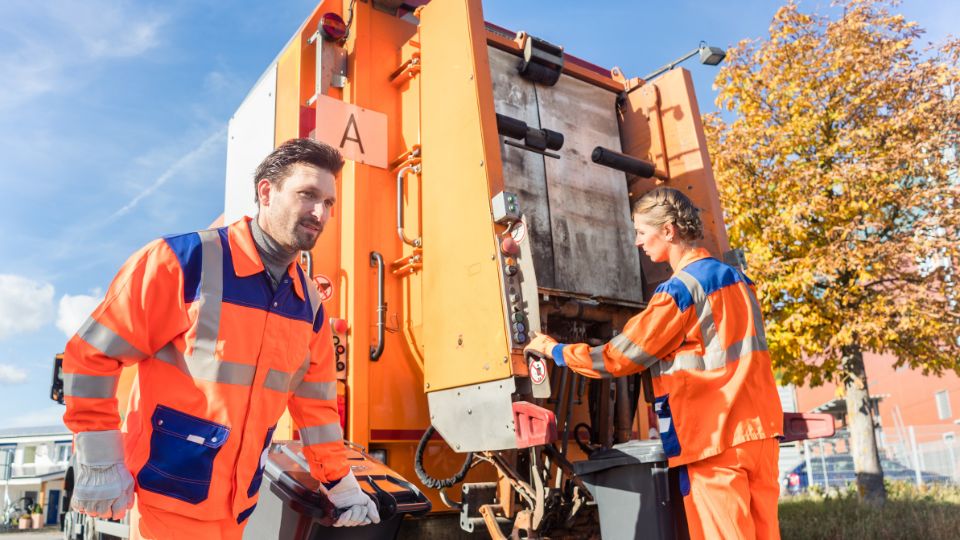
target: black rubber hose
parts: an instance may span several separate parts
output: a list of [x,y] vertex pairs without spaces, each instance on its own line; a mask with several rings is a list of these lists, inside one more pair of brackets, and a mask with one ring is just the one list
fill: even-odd
[[[575,441],[582,451],[589,457],[596,448],[589,446],[589,442],[593,435],[592,429],[587,423],[579,423],[574,428],[573,433]],[[583,442],[580,437],[580,432],[581,428],[586,430],[588,434],[587,443]]]
[[444,479],[437,479],[430,476],[423,468],[423,458],[427,443],[435,432],[435,429],[431,424],[425,431],[417,446],[414,458],[415,471],[419,479],[423,485],[429,488],[436,489],[448,488],[462,481],[471,467],[473,460],[473,452],[468,452],[462,467],[454,476]]

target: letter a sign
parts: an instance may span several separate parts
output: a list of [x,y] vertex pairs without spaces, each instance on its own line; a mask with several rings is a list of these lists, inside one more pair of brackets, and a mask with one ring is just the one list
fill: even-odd
[[385,114],[366,109],[326,96],[320,95],[317,100],[317,118],[315,134],[316,139],[338,148],[345,158],[360,163],[383,168],[387,168],[387,118]]

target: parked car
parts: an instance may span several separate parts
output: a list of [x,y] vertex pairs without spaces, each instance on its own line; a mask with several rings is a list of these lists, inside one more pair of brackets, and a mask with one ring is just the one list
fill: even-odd
[[[850,454],[829,455],[824,458],[814,457],[810,459],[811,466],[813,473],[813,484],[823,486],[825,481],[823,464],[826,463],[826,482],[829,487],[844,487],[856,480],[853,459]],[[810,484],[805,460],[785,473],[781,481],[787,493],[794,494],[805,490]],[[890,480],[915,481],[916,477],[916,471],[898,462],[881,457],[881,466],[885,478]],[[934,473],[921,471],[921,478],[924,483],[947,483],[951,481],[949,477]]]

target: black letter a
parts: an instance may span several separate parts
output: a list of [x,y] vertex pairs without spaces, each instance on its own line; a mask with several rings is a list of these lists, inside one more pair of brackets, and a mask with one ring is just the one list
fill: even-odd
[[[349,119],[339,146],[342,150],[346,141],[356,142],[359,146],[360,152],[365,154],[360,136],[358,127],[353,113],[351,113]],[[349,136],[351,126],[353,126],[353,130],[356,136],[356,138]]]

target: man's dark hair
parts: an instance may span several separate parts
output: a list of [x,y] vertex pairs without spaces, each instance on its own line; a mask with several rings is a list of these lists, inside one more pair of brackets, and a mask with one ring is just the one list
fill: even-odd
[[339,151],[330,145],[307,138],[290,139],[282,144],[264,159],[257,168],[254,175],[255,200],[259,205],[259,196],[256,187],[260,180],[267,179],[278,189],[282,187],[283,181],[290,175],[290,169],[294,164],[301,163],[311,165],[335,175],[343,168],[344,161]]

